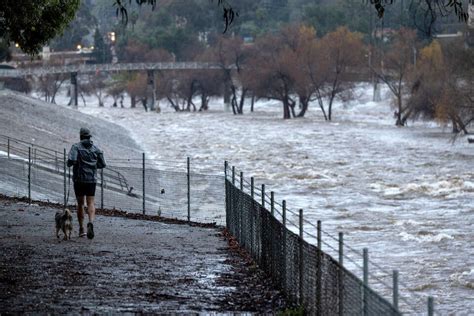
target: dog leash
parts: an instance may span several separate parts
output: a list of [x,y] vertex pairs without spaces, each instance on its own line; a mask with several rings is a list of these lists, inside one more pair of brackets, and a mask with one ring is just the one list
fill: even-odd
[[68,167],[68,188],[67,192],[66,201],[65,207],[67,207],[70,193],[71,179],[71,167]]

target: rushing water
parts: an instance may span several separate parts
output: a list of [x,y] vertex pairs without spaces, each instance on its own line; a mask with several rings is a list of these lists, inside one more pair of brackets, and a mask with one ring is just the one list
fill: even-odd
[[[282,120],[281,107],[277,102],[263,101],[257,103],[255,112],[237,116],[224,112],[218,100],[211,104],[211,111],[204,113],[175,113],[165,108],[161,114],[146,112],[141,109],[99,108],[95,106],[80,107],[80,111],[112,121],[126,128],[152,158],[170,160],[182,160],[189,155],[194,163],[211,163],[222,169],[224,160],[228,160],[247,175],[256,177],[258,183],[266,183],[268,190],[275,190],[277,200],[286,199],[290,209],[304,208],[305,220],[311,223],[322,220],[324,230],[335,237],[340,230],[345,233],[345,242],[358,252],[364,247],[369,247],[370,259],[386,271],[372,266],[370,284],[390,298],[391,274],[392,268],[400,271],[402,306],[407,302],[416,305],[418,313],[426,310],[425,301],[428,295],[434,296],[436,309],[439,313],[455,312],[474,313],[474,168],[474,145],[469,145],[464,137],[453,143],[449,128],[443,129],[432,123],[410,123],[408,127],[400,128],[395,127],[388,93],[383,102],[370,102],[369,89],[360,87],[357,101],[336,105],[333,123],[324,122],[315,105],[304,119]],[[361,261],[358,254],[348,251],[355,262],[345,261],[360,276]],[[330,254],[334,254],[330,246],[336,247],[337,242],[329,237],[324,237],[329,246],[323,245]],[[304,230],[314,231],[314,227],[307,225]],[[297,222],[296,217],[289,219]]]

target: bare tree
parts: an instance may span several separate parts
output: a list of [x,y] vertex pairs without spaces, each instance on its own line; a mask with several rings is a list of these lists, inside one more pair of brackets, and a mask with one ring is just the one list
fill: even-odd
[[106,78],[105,74],[99,73],[96,73],[88,75],[87,86],[86,91],[96,96],[98,103],[99,106],[102,107],[104,106],[104,100],[106,96],[106,84],[105,82]]
[[[230,101],[232,108],[234,114],[242,114],[246,96],[249,91],[249,87],[243,77],[246,70],[242,67],[248,55],[249,51],[243,44],[243,39],[240,37],[234,37],[222,36],[218,38],[216,45],[209,50],[197,58],[203,61],[210,61],[218,63],[222,72],[220,76],[224,83],[224,89],[230,91]],[[225,95],[228,91],[224,91]]]
[[67,79],[67,76],[63,74],[50,74],[48,75],[41,75],[38,79],[38,84],[37,89],[43,94],[45,102],[50,102],[56,105],[56,96],[60,89],[63,85]]
[[[118,99],[122,97],[123,99],[123,95],[125,91],[125,82],[121,80],[116,80],[109,86],[106,88],[107,95],[112,97],[114,102],[112,107],[117,107],[117,103]],[[123,103],[122,106],[123,108]]]
[[132,103],[132,107],[135,107],[136,97],[141,101],[145,111],[148,111],[147,98],[148,91],[147,90],[147,78],[146,74],[142,73],[136,73],[131,75],[126,85],[125,89],[131,97]]
[[217,70],[199,70],[195,72],[195,77],[198,87],[198,94],[200,94],[201,103],[199,111],[204,111],[209,109],[209,101],[211,97],[221,95],[222,89],[222,73]]
[[283,106],[283,119],[291,119],[291,109],[295,106],[296,102],[292,95],[294,89],[295,81],[293,77],[291,68],[293,67],[294,55],[283,43],[283,39],[277,35],[269,34],[257,40],[254,48],[256,52],[255,57],[250,60],[247,67],[254,72],[252,77],[248,78],[248,84],[258,97],[262,97],[281,101]]
[[395,37],[392,44],[389,48],[389,51],[383,55],[380,65],[380,67],[374,67],[373,70],[377,77],[381,79],[389,88],[395,98],[397,110],[395,112],[397,126],[404,126],[412,113],[411,108],[405,105],[403,98],[406,86],[405,84],[408,77],[413,68],[413,56],[416,46],[416,34],[413,30],[402,28]]
[[361,64],[364,48],[361,34],[349,31],[346,27],[340,27],[334,31],[327,34],[321,39],[321,43],[319,47],[320,63],[317,67],[320,71],[319,78],[313,75],[313,81],[315,88],[318,102],[322,110],[326,108],[327,120],[332,120],[333,108],[334,100],[344,92],[353,88],[353,82],[348,78],[351,72],[357,71]]
[[433,119],[443,124],[451,123],[453,133],[457,134],[461,132],[468,133],[467,127],[474,121],[474,53],[470,50],[465,49],[461,43],[452,43],[448,46],[443,48],[437,41],[433,41],[432,43],[421,50],[419,63],[417,64],[417,68],[412,77],[411,84],[412,89],[407,104],[413,114],[413,118]]

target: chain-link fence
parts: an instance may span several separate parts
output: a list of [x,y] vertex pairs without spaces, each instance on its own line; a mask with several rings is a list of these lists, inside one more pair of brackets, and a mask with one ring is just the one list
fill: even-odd
[[[361,253],[344,243],[342,233],[335,237],[322,230],[320,221],[315,225],[306,221],[303,216],[303,210],[295,212],[287,207],[286,201],[276,202],[273,192],[265,193],[265,185],[256,186],[252,177],[249,182],[244,179],[242,172],[236,172],[235,167],[231,168],[225,163],[226,209],[226,225],[230,231],[248,251],[262,269],[269,273],[276,285],[284,291],[288,298],[303,307],[308,314],[315,315],[400,315],[404,313],[420,313],[423,308],[419,306],[414,306],[411,294],[409,299],[400,295],[399,288],[398,271],[393,271],[391,285],[381,284],[389,288],[392,296],[389,300],[369,286],[369,277],[372,282],[380,281],[380,276],[369,273],[369,266],[381,267],[368,260],[368,250],[364,249]],[[360,267],[363,274],[362,280],[343,263],[345,259],[353,266]],[[345,253],[360,255],[363,262],[362,267],[351,257]],[[433,315],[433,299],[428,298],[428,315]],[[337,260],[323,250],[323,246],[338,256]],[[293,222],[288,218],[298,218],[298,223]],[[337,245],[333,248],[332,241],[336,241]],[[314,233],[308,232],[310,228]]]
[[[305,221],[302,210],[296,212],[287,207],[285,201],[277,203],[272,192],[266,194],[264,184],[257,188],[252,177],[249,182],[226,163],[224,175],[218,173],[222,166],[186,159],[180,161],[150,160],[142,157],[107,160],[108,167],[100,172],[96,195],[96,204],[98,208],[123,210],[203,223],[215,223],[226,226],[239,242],[252,256],[261,268],[270,274],[276,285],[294,302],[304,307],[307,313],[315,315],[398,315],[402,313],[420,313],[420,307],[412,305],[413,300],[399,295],[399,284],[407,288],[404,284],[398,281],[398,272],[389,273],[375,263],[368,260],[368,251],[359,252],[343,242],[343,233],[336,237],[322,229],[320,220],[316,224]],[[12,196],[27,197],[31,200],[47,201],[72,206],[75,202],[70,171],[66,166],[66,149],[60,151],[38,146],[16,139],[0,135],[0,193]],[[369,275],[371,280],[379,282],[393,294],[390,300],[382,296],[376,284],[369,285]],[[363,270],[362,281],[348,266]],[[431,296],[428,300],[428,315],[433,315],[433,301]],[[363,259],[362,266],[351,257],[346,254],[351,253]],[[391,277],[393,282],[387,285],[387,280],[382,278],[381,274]],[[369,266],[375,267],[378,272],[369,274]],[[329,253],[339,257],[337,261]],[[293,218],[298,218],[299,222],[295,223]],[[373,289],[374,285],[377,289],[377,294]]]
[[[205,164],[201,162],[195,164],[189,158],[179,161],[150,160],[144,156],[131,159],[106,159],[108,167],[98,172],[98,180],[96,192],[96,207],[103,209],[114,209],[160,216],[203,223],[211,223],[224,224],[225,214],[223,176],[216,170],[222,170],[221,166]],[[0,192],[10,195],[27,197],[31,200],[47,201],[72,205],[76,203],[72,186],[71,171],[66,165],[66,149],[59,151],[39,146],[9,137],[0,136]]]

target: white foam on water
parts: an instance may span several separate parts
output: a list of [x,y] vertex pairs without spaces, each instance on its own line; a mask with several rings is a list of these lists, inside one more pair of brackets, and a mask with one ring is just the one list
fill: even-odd
[[442,233],[435,234],[435,233],[424,232],[420,234],[411,234],[407,232],[401,232],[399,235],[403,241],[415,241],[421,243],[435,243],[440,242],[444,240],[447,240],[454,239],[454,237],[448,234]]

